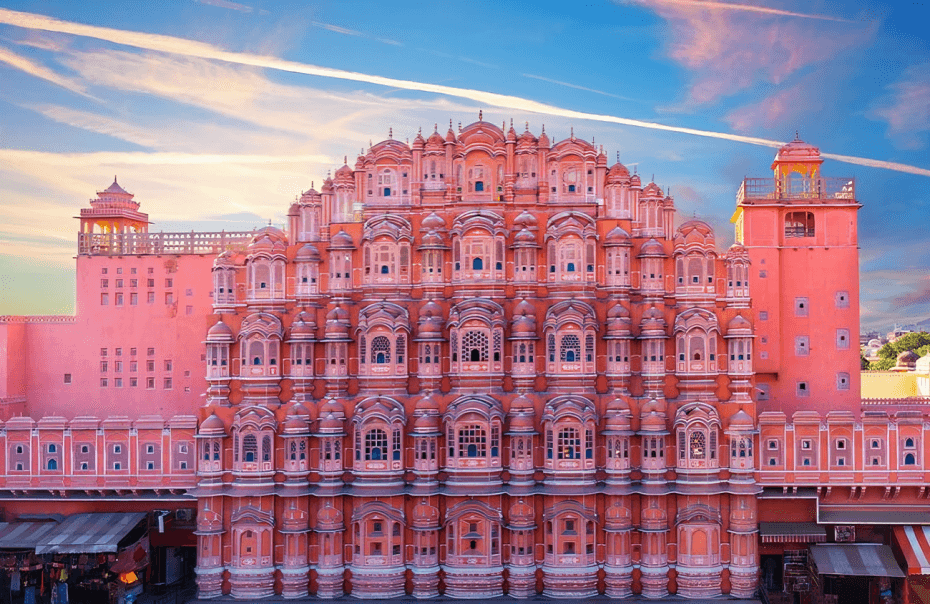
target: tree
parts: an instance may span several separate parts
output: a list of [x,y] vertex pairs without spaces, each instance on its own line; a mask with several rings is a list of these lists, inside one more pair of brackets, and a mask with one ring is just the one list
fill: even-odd
[[870,363],[864,356],[860,351],[860,369],[863,371],[868,370],[870,367]]
[[919,356],[923,356],[930,351],[930,333],[924,332],[913,332],[905,335],[893,342],[887,343],[879,349],[878,355],[881,359],[894,361],[900,353],[907,351],[916,351]]
[[871,362],[868,368],[871,371],[887,371],[894,367],[897,359],[891,358],[882,358],[877,361]]

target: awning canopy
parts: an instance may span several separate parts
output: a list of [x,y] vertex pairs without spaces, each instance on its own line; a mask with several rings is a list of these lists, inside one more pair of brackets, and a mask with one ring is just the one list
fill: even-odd
[[908,574],[926,575],[930,573],[930,526],[907,526],[893,526],[893,535],[906,560]]
[[92,553],[117,552],[119,542],[125,537],[146,517],[146,513],[88,513],[69,516],[60,524],[54,525],[54,530],[49,531],[38,540],[35,547],[36,554],[53,553]]
[[52,521],[46,522],[22,522],[0,523],[0,549],[15,549],[19,550],[34,549],[45,536],[57,529],[59,523]]
[[930,507],[924,506],[861,506],[857,507],[821,505],[818,512],[818,522],[825,524],[864,524],[887,525],[913,525],[930,524]]
[[816,523],[808,522],[759,522],[759,530],[763,543],[820,543],[826,541],[826,528]]
[[905,577],[897,563],[890,547],[886,545],[861,543],[859,544],[836,544],[814,545],[810,549],[819,574],[848,576]]

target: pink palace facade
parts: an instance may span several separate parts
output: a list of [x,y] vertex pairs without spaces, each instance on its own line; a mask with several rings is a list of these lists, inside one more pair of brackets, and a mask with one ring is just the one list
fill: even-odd
[[0,497],[8,514],[46,508],[68,513],[101,508],[142,510],[195,508],[198,597],[389,597],[594,596],[753,597],[763,576],[762,556],[777,556],[835,526],[852,526],[861,539],[890,543],[876,520],[891,512],[927,510],[926,415],[918,408],[859,398],[857,209],[853,180],[821,176],[819,150],[797,139],[778,150],[769,178],[747,178],[737,192],[735,245],[722,252],[708,223],[693,219],[676,226],[674,199],[575,135],[560,141],[479,120],[463,128],[417,136],[410,145],[388,137],[300,197],[289,209],[286,230],[269,226],[245,233],[153,233],[135,198],[115,182],[80,212],[77,315],[73,317],[5,317],[0,320],[0,397],[6,419],[0,434]]

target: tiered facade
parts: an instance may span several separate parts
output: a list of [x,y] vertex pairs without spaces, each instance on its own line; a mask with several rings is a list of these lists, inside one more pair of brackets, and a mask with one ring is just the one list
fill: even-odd
[[480,121],[459,130],[416,137],[411,147],[392,138],[378,144],[291,206],[287,233],[271,226],[259,230],[243,253],[225,252],[214,263],[213,323],[206,336],[208,397],[198,435],[198,578],[201,597],[338,596],[348,592],[358,597],[535,595],[575,598],[598,594],[703,597],[725,593],[746,598],[755,592],[758,571],[752,349],[748,251],[740,244],[719,255],[710,226],[694,219],[675,229],[673,199],[575,136],[559,142]]

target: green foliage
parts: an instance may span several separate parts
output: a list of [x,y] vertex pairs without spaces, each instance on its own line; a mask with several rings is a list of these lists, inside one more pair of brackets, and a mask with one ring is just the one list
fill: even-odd
[[916,349],[915,351],[918,355],[920,357],[927,356],[925,355],[930,354],[930,344],[929,344]]
[[893,342],[886,343],[878,352],[878,356],[883,360],[890,360],[894,361],[900,353],[907,351],[916,351],[918,355],[922,356],[930,351],[930,333],[924,332],[913,332],[905,335]]
[[889,370],[895,366],[896,359],[892,358],[883,358],[879,360],[871,363],[870,363],[868,370],[872,371],[885,371]]
[[860,368],[862,371],[869,370],[870,366],[870,362],[866,359],[862,353],[860,351]]

